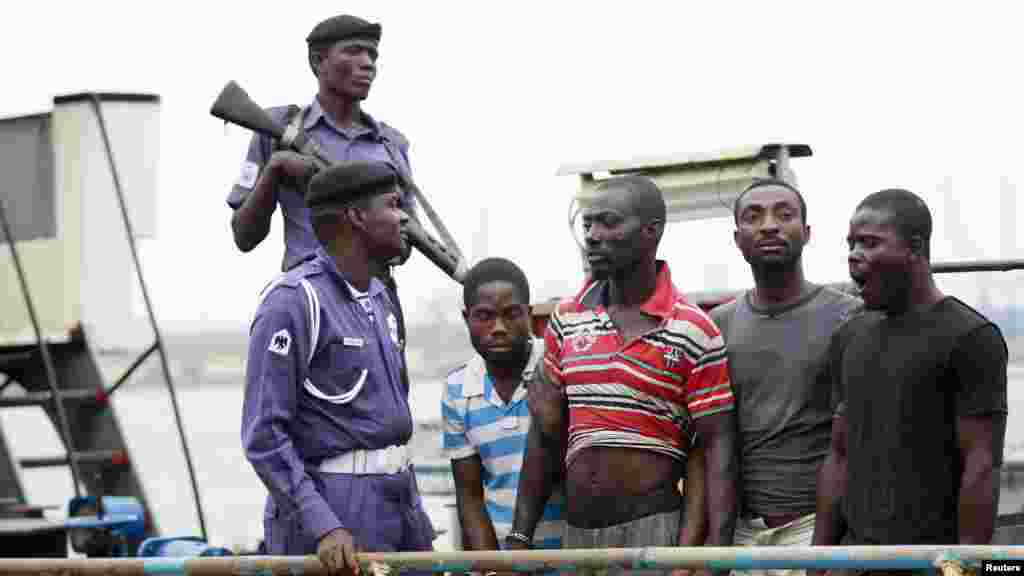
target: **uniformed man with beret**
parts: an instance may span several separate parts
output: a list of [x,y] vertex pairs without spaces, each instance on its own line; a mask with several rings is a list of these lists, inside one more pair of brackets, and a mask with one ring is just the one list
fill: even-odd
[[[411,189],[412,177],[408,154],[409,142],[399,131],[372,117],[361,109],[376,75],[376,64],[383,27],[355,16],[343,14],[326,19],[316,25],[306,38],[308,63],[318,82],[318,91],[306,107],[286,106],[267,109],[270,116],[281,124],[290,126],[318,142],[321,152],[333,162],[371,161],[389,163],[398,175],[400,185],[400,205],[409,218],[416,219],[416,203]],[[304,196],[308,182],[315,170],[314,159],[288,150],[279,150],[270,138],[256,133],[252,139],[238,179],[226,200],[232,211],[231,225],[236,245],[243,252],[249,252],[267,236],[273,214],[279,204],[283,218],[285,250],[281,266],[282,271],[290,270],[313,255],[318,245]],[[393,300],[404,357],[405,329],[404,315],[391,268],[406,261],[412,248],[407,244],[399,256],[379,262],[371,262],[371,269],[384,283]],[[408,374],[403,370],[402,379],[408,382]]]
[[[309,65],[318,82],[317,95],[303,108],[283,106],[268,109],[270,116],[283,125],[291,125],[319,143],[322,152],[331,162],[376,161],[391,163],[403,182],[412,182],[408,154],[409,142],[399,131],[373,118],[361,109],[376,76],[376,64],[382,31],[381,26],[351,15],[339,15],[320,22],[307,37]],[[235,243],[242,252],[249,252],[268,235],[273,214],[279,204],[283,215],[285,251],[281,270],[288,270],[312,255],[317,245],[310,219],[309,210],[303,201],[304,187],[314,169],[312,158],[285,150],[276,150],[273,140],[256,133],[251,141],[237,180],[226,200],[233,211],[231,221]],[[404,185],[400,199],[402,208],[415,219],[415,203],[410,190]],[[410,253],[407,247],[397,260],[404,261]]]
[[241,440],[247,457],[269,492],[264,521],[266,553],[273,555],[317,554],[334,575],[358,572],[354,552],[431,550],[434,531],[418,493],[407,446],[413,430],[407,384],[401,376],[403,364],[395,307],[389,292],[373,272],[373,263],[400,256],[406,248],[402,228],[408,217],[401,207],[398,175],[388,162],[356,162],[334,165],[311,178],[307,199],[311,224],[319,244],[308,258],[280,276],[262,291],[250,332]]

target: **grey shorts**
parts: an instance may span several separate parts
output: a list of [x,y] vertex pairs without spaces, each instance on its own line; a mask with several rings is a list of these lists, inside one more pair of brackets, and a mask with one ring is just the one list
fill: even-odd
[[[627,548],[657,546],[678,546],[679,531],[685,516],[685,508],[676,511],[656,514],[628,522],[603,528],[589,529],[575,527],[567,524],[564,547],[589,549],[600,548]],[[668,574],[671,570],[635,570],[618,567],[610,567],[600,570],[577,568],[576,574],[583,576],[624,576],[628,575],[649,576]]]

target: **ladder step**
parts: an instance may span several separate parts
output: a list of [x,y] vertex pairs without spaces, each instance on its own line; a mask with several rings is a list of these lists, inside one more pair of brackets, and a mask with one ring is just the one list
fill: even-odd
[[[122,466],[128,464],[128,457],[126,452],[121,450],[98,450],[72,453],[72,457],[80,464],[97,464],[115,466]],[[39,468],[63,466],[67,466],[69,461],[67,456],[51,456],[53,457],[30,458],[24,458],[19,461],[22,468]]]
[[10,352],[0,353],[0,367],[12,366],[30,360],[35,356],[37,351],[26,351],[22,352]]
[[29,351],[8,352],[0,353],[0,362],[7,361],[21,361],[30,359],[38,352],[35,350],[27,350]]
[[55,505],[31,505],[26,503],[17,502],[5,505],[0,505],[0,518],[29,517],[43,518],[45,512],[51,510],[58,510],[62,507]]
[[[52,400],[52,393],[48,391],[42,392],[32,392],[19,395],[4,396],[0,395],[0,408],[11,407],[36,406],[43,405]],[[91,401],[101,404],[105,403],[107,398],[104,392],[99,390],[85,389],[71,389],[58,392],[62,399],[68,400]]]

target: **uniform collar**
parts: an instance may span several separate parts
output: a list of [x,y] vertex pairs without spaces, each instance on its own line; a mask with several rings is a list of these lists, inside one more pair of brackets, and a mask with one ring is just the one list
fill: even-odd
[[[339,284],[345,288],[338,291],[346,298],[354,301],[355,297],[349,287],[351,285],[348,279],[338,268],[334,260],[321,245],[317,247],[315,253],[317,262],[321,268]],[[371,277],[370,283],[367,292],[370,298],[374,298],[379,293],[384,290],[383,284],[375,277]]]
[[[493,404],[502,405],[502,401],[487,382],[488,378],[485,361],[479,354],[475,354],[466,365],[462,389],[464,397],[468,398],[474,396],[486,396]],[[522,373],[521,382],[528,382],[532,377],[543,356],[544,348],[543,340],[532,339],[530,357]],[[516,402],[526,395],[526,386],[520,385],[513,395],[512,402]]]
[[[641,306],[641,311],[650,316],[658,317],[663,319],[671,316],[675,304],[679,296],[672,282],[669,266],[664,260],[656,260],[656,266],[657,272],[654,292]],[[608,282],[604,280],[592,281],[588,282],[577,296],[576,300],[583,309],[592,309],[603,304],[608,287]]]
[[[347,137],[350,135],[351,131],[345,131],[336,126],[332,120],[326,115],[319,102],[318,98],[314,96],[313,100],[303,121],[303,126],[304,130],[309,131],[321,120],[335,131]],[[360,113],[362,122],[368,127],[368,132],[372,134],[376,138],[380,138],[381,131],[378,122],[367,113],[361,110]],[[362,130],[359,134],[365,133]]]

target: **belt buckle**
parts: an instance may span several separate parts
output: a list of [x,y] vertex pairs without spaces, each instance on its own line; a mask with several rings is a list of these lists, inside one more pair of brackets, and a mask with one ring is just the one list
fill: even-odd
[[404,470],[406,466],[406,453],[403,446],[393,445],[379,451],[379,469],[386,474],[396,474]]
[[395,473],[403,472],[409,467],[409,459],[408,452],[405,445],[400,446],[393,446],[393,457],[395,468]]
[[387,474],[390,473],[391,464],[390,459],[390,447],[373,451],[374,457],[374,466],[372,472],[377,473],[383,473]]

